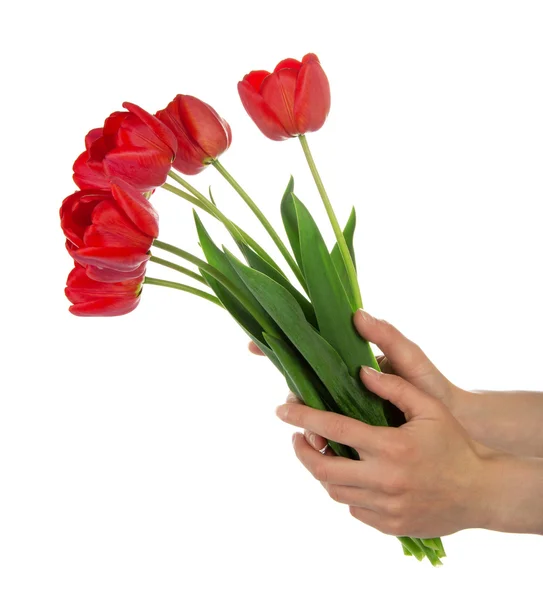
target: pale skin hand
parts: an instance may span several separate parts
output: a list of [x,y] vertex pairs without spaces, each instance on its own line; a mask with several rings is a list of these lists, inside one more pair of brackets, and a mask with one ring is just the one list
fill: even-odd
[[[526,391],[466,391],[451,383],[437,368],[417,345],[403,335],[393,326],[385,321],[374,318],[365,311],[355,313],[354,324],[361,336],[378,346],[385,354],[376,358],[383,372],[396,374],[423,391],[440,400],[463,426],[472,439],[486,446],[521,456],[543,457],[543,436],[541,432],[543,421],[543,393]],[[326,444],[324,438],[305,431],[307,437],[317,450]],[[251,342],[248,349],[257,356],[262,354],[256,345]]]
[[[301,462],[322,484],[334,500],[349,505],[353,517],[388,534],[426,538],[446,535],[465,528],[479,527],[501,531],[543,533],[543,513],[539,499],[543,493],[543,459],[518,457],[491,449],[473,440],[447,408],[458,391],[435,367],[411,341],[389,345],[391,331],[403,337],[388,324],[384,326],[363,314],[356,314],[355,322],[361,334],[381,347],[397,372],[399,359],[403,369],[402,377],[365,368],[361,372],[363,383],[381,397],[390,401],[406,414],[407,423],[399,428],[373,427],[338,414],[312,409],[291,398],[288,403],[278,408],[278,416],[286,422],[306,429],[306,437],[298,433],[293,436],[294,449]],[[361,460],[355,461],[335,456],[329,448],[324,455],[315,450],[324,446],[327,438],[357,449]],[[388,334],[382,334],[382,342],[378,342],[379,331],[388,330]],[[317,436],[310,445],[311,431]]]

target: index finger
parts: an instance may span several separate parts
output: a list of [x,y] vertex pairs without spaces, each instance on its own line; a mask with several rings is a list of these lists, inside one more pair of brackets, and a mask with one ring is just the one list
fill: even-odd
[[277,407],[276,412],[277,416],[285,422],[314,432],[329,440],[350,446],[360,451],[364,454],[378,454],[387,443],[392,433],[389,427],[372,426],[352,418],[329,411],[315,409],[304,405],[292,404],[284,404]]

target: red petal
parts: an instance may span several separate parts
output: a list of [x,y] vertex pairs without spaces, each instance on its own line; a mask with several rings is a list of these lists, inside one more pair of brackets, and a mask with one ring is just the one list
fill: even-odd
[[148,191],[160,186],[166,181],[171,165],[170,159],[157,149],[143,148],[116,148],[110,151],[104,160],[104,168],[106,175],[110,178],[117,177],[122,180],[128,182],[137,189],[141,191]]
[[103,133],[103,128],[96,128],[89,131],[85,138],[85,146],[87,151],[89,151],[90,147],[98,138],[102,137]]
[[103,137],[107,138],[114,137],[121,126],[123,122],[130,113],[126,111],[114,111],[110,116],[105,119],[103,130]]
[[113,178],[111,184],[111,192],[117,203],[133,223],[146,235],[153,239],[158,237],[158,215],[149,201],[135,188],[127,183],[117,179]]
[[140,300],[139,296],[132,298],[107,298],[74,304],[69,307],[69,311],[76,316],[102,316],[107,317],[124,315],[134,310],[138,305]]
[[75,160],[73,167],[73,180],[80,189],[92,188],[97,189],[109,189],[109,182],[104,172],[103,163],[89,160],[89,155],[87,151],[85,151]]
[[158,119],[140,107],[134,104],[125,101],[122,106],[138,117],[153,133],[159,141],[170,149],[173,158],[177,150],[177,141],[171,130],[163,123]]
[[299,133],[294,118],[294,104],[297,75],[297,71],[290,69],[283,69],[274,73],[267,78],[262,85],[261,92],[262,97],[267,104],[273,111],[289,135],[294,136]]
[[86,275],[92,280],[99,282],[113,283],[116,282],[123,282],[128,280],[142,277],[145,273],[147,265],[147,261],[132,271],[120,271],[113,269],[95,267],[90,265],[86,266]]
[[92,247],[90,248],[81,248],[71,252],[72,256],[81,264],[127,272],[133,271],[149,259],[149,255],[133,248],[105,247]]
[[224,152],[229,146],[231,135],[229,125],[218,114],[212,107],[195,97],[188,95],[178,95],[178,106],[179,116],[187,132],[192,139],[202,150],[206,158],[215,158]]
[[302,66],[297,79],[294,109],[296,124],[299,133],[305,133],[309,131],[316,131],[322,127],[329,113],[331,99],[328,79],[317,58],[314,54],[309,54],[304,57]]
[[300,61],[292,58],[288,58],[279,62],[275,68],[273,72],[278,72],[279,70],[286,69],[293,69],[299,71],[302,65]]
[[136,249],[140,251],[147,252],[151,245],[153,239],[140,231],[124,213],[116,202],[112,200],[108,201],[103,201],[96,205],[92,213],[92,224],[86,228],[83,240],[86,247],[128,248],[128,247]]
[[105,191],[95,190],[83,190],[74,193],[63,200],[59,213],[61,222],[61,227],[65,235],[73,245],[80,247],[84,245],[84,237],[86,228],[92,223],[92,214],[97,204],[107,199],[111,199],[111,195]]
[[205,153],[202,149],[193,139],[187,130],[179,112],[179,101],[182,95],[178,95],[165,109],[157,112],[157,117],[169,127],[176,136],[178,144],[178,148],[176,156],[173,163],[175,169],[185,174],[190,175],[195,174],[203,170],[206,166],[203,161],[206,157]]
[[243,105],[246,111],[263,134],[272,140],[279,141],[287,139],[290,137],[281,123],[271,108],[266,103],[262,97],[248,82],[244,80],[238,83],[238,91]]
[[243,81],[246,82],[258,92],[260,91],[260,88],[265,78],[270,75],[270,72],[263,70],[255,70],[257,71],[252,71],[248,74],[244,76]]

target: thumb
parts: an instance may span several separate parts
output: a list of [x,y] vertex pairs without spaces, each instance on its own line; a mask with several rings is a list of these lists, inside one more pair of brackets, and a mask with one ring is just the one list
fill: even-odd
[[449,381],[429,359],[419,346],[405,336],[401,332],[388,322],[374,317],[362,309],[358,309],[355,314],[353,321],[358,332],[364,339],[375,344],[382,350],[395,373],[433,396],[443,399],[448,395],[452,384]]
[[407,421],[423,417],[439,417],[442,413],[443,407],[440,402],[431,396],[417,388],[407,381],[395,375],[383,373],[375,370],[370,367],[364,366],[360,372],[360,376],[364,385],[370,390],[382,398],[389,401],[400,409],[405,415]]

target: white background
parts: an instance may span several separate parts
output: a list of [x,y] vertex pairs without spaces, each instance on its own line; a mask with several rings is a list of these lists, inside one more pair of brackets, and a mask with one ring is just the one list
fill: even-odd
[[[172,290],[145,288],[140,306],[131,315],[112,319],[84,319],[71,316],[62,289],[71,266],[57,218],[60,202],[74,190],[70,165],[83,148],[83,136],[127,99],[155,112],[178,93],[194,94],[213,105],[232,125],[234,142],[223,160],[279,228],[279,199],[292,172],[300,195],[325,227],[324,215],[297,141],[275,143],[263,137],[243,112],[235,84],[249,69],[272,69],[281,58],[317,52],[332,84],[332,111],[325,127],[309,139],[341,221],[355,203],[359,219],[356,246],[365,307],[414,338],[452,381],[467,388],[543,389],[542,353],[541,228],[543,141],[543,9],[540,1],[372,2],[328,2],[117,2],[90,3],[32,2],[1,8],[2,106],[3,355],[0,414],[0,599],[5,600],[276,598],[435,598],[520,597],[539,586],[543,539],[472,530],[445,538],[448,557],[442,570],[403,556],[398,542],[352,519],[345,505],[335,504],[295,458],[290,442],[292,428],[276,419],[273,409],[285,399],[287,387],[267,361],[247,354],[245,336],[222,310]],[[161,190],[153,197],[161,218],[161,239],[198,251],[189,205]],[[192,180],[203,191],[211,183],[220,207],[272,249],[260,227],[218,174],[209,170]],[[209,226],[220,240],[228,241],[218,226]],[[167,275],[154,264],[148,271],[158,277]]]

